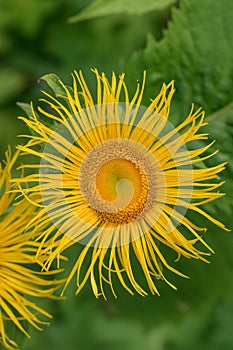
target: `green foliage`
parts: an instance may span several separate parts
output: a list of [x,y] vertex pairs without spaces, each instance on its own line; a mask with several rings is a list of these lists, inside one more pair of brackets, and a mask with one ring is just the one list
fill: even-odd
[[43,28],[43,23],[48,15],[50,15],[55,8],[55,3],[51,0],[42,1],[30,0],[14,0],[8,1],[0,0],[0,6],[1,10],[0,15],[0,28],[5,29],[9,28],[14,29],[27,36],[33,36],[38,30],[38,28]]
[[53,72],[60,76],[63,81],[71,81],[70,73],[75,69],[82,69],[86,77],[91,81],[90,68],[96,67],[101,71],[109,73],[113,70],[120,72],[122,63],[126,61],[134,50],[141,47],[144,43],[147,32],[152,32],[156,37],[160,37],[163,25],[166,20],[168,10],[140,18],[140,26],[133,16],[129,18],[118,16],[71,25],[67,21],[69,16],[87,5],[90,1],[86,0],[81,3],[74,0],[62,0],[58,1],[48,0],[14,0],[8,1],[0,0],[0,60],[1,64],[0,75],[0,156],[2,157],[8,143],[14,144],[20,142],[16,134],[27,133],[23,123],[17,120],[17,115],[21,112],[15,103],[19,101],[25,103],[38,98],[40,88],[44,87],[43,81],[37,87],[37,81],[41,76]]
[[215,1],[207,0],[200,4],[199,0],[182,0],[179,9],[173,9],[172,14],[172,21],[169,22],[168,29],[164,31],[163,39],[157,41],[151,36],[149,36],[146,49],[136,54],[130,63],[134,76],[136,70],[139,72],[147,68],[148,76],[147,96],[155,96],[155,92],[161,85],[163,81],[168,82],[174,79],[176,86],[176,97],[173,103],[174,110],[179,121],[186,115],[192,102],[198,106],[202,106],[208,115],[222,108],[232,102],[233,76],[233,33],[231,29],[232,25],[233,4],[231,0]]
[[131,15],[141,15],[152,11],[159,10],[163,9],[175,3],[177,0],[144,0],[146,1],[136,0],[96,0],[92,2],[91,1],[90,5],[83,9],[79,14],[74,16],[70,18],[70,22],[75,22],[94,18],[103,16],[121,14],[125,13]]
[[45,75],[40,78],[40,81],[45,81],[48,85],[53,91],[53,92],[56,96],[59,95],[65,95],[66,93],[64,88],[59,77],[55,74],[51,73],[46,75]]
[[7,68],[4,68],[0,69],[0,92],[1,90],[0,99],[0,104],[11,99],[12,94],[15,95],[19,93],[21,89],[25,84],[24,77],[20,72],[16,71],[12,71],[11,69]]
[[[233,105],[233,33],[231,29],[232,24],[233,2],[229,0],[217,1],[207,0],[201,4],[198,0],[184,0],[180,2],[180,8],[172,10],[172,19],[162,39],[158,41],[150,35],[148,39],[146,49],[135,54],[126,69],[130,77],[134,77],[137,71],[147,70],[148,77],[145,104],[147,104],[148,98],[154,96],[163,82],[175,80],[176,92],[173,100],[171,113],[173,123],[177,124],[183,120],[188,113],[192,102],[197,107],[202,106],[206,113],[209,125],[206,129],[210,136],[210,140],[216,140],[215,148],[220,149],[218,156],[214,157],[215,164],[225,161],[230,162],[225,173],[221,176],[227,183],[224,189],[228,196],[221,200],[208,206],[209,210],[213,212],[214,208],[219,209],[224,208],[231,215],[233,199],[232,159]],[[206,163],[213,166],[212,159]],[[133,84],[132,78],[129,85]]]
[[30,117],[32,114],[32,109],[30,104],[28,103],[24,103],[18,102],[17,105],[25,112],[28,117]]
[[[220,178],[226,181],[223,189],[227,195],[213,204],[206,206],[206,210],[223,221],[228,227],[232,227],[233,160],[232,156],[233,142],[233,36],[232,28],[233,18],[233,2],[229,0],[179,0],[179,7],[173,6],[170,15],[170,7],[175,1],[144,1],[100,0],[79,2],[75,0],[64,1],[38,0],[0,0],[0,52],[1,56],[0,83],[0,143],[2,155],[7,143],[17,143],[16,134],[25,133],[24,125],[15,119],[21,108],[30,115],[29,99],[37,100],[40,90],[47,83],[56,94],[64,94],[57,75],[69,85],[71,80],[70,73],[74,69],[82,69],[87,80],[92,84],[90,68],[96,67],[110,75],[112,70],[125,71],[127,84],[132,92],[135,88],[136,80],[142,78],[143,70],[147,69],[147,82],[143,104],[148,105],[149,99],[155,96],[163,83],[175,79],[176,91],[172,104],[170,123],[177,124],[189,114],[191,103],[204,108],[208,125],[205,129],[210,135],[210,140],[216,140],[215,147],[220,152],[206,163],[210,166],[222,162],[228,161],[227,168]],[[118,288],[119,297],[116,301],[111,296],[107,302],[94,299],[88,285],[78,297],[74,296],[75,281],[71,284],[66,294],[68,299],[60,302],[48,301],[48,308],[54,315],[53,325],[41,333],[34,331],[32,339],[25,342],[23,349],[78,349],[91,350],[95,348],[118,350],[122,349],[169,350],[220,349],[231,350],[233,346],[231,331],[233,308],[232,292],[233,250],[232,234],[224,232],[194,215],[190,218],[196,223],[207,227],[209,232],[203,236],[217,253],[210,258],[210,264],[182,259],[175,265],[191,278],[184,280],[165,271],[168,277],[179,289],[176,293],[159,280],[158,287],[162,297],[149,296],[145,298],[128,296]],[[77,11],[81,11],[71,21],[93,19],[70,25],[66,20]],[[71,260],[70,269],[77,256],[76,246],[67,254]],[[174,264],[175,257],[167,249],[166,254],[170,255],[170,263]],[[35,84],[42,75],[38,88]]]

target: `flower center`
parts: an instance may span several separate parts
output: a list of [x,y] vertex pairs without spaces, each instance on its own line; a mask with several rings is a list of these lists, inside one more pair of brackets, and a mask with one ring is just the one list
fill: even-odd
[[79,205],[85,205],[90,211],[89,216],[95,212],[96,216],[96,223],[111,227],[117,225],[126,225],[137,219],[141,220],[147,213],[152,212],[157,198],[155,182],[164,189],[163,179],[161,179],[159,167],[156,160],[149,150],[142,145],[132,140],[124,139],[111,139],[99,144],[87,153],[80,166],[79,179],[80,192],[82,196],[82,201]]
[[[96,211],[102,221],[117,224],[123,224],[131,222],[139,216],[145,207],[147,201],[148,185],[146,176],[143,170],[135,163],[127,159],[120,158],[116,158],[108,161],[100,168],[96,176],[96,188],[101,198],[106,201],[106,211]],[[113,210],[109,213],[109,203],[111,202]]]

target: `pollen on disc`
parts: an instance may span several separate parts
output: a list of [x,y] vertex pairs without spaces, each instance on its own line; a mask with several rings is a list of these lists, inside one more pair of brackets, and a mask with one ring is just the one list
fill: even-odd
[[153,208],[156,198],[155,185],[156,160],[151,156],[149,151],[142,145],[134,141],[126,139],[112,139],[99,144],[87,154],[82,163],[80,169],[79,177],[80,189],[84,199],[90,208],[94,210],[99,218],[106,223],[113,224],[123,224],[131,222],[140,217]]

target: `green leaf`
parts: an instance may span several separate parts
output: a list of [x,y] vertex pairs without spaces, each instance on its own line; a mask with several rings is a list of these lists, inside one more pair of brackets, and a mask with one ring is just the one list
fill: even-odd
[[43,80],[44,81],[48,84],[51,89],[52,89],[56,96],[59,95],[65,95],[66,93],[64,88],[61,82],[61,80],[56,74],[52,73],[42,76],[39,80],[39,82]]
[[176,2],[176,0],[144,0],[146,1],[136,0],[95,0],[88,6],[77,15],[70,18],[70,22],[74,23],[75,22],[89,19],[104,16],[120,14],[125,13],[131,15],[141,15],[153,11],[157,10],[161,10],[168,7]]
[[[233,143],[233,101],[229,104],[221,109],[206,117],[206,120],[209,124],[208,128],[210,132],[212,138],[216,140],[221,150],[221,155],[226,155],[225,160],[226,161],[228,160],[227,157],[232,155]],[[233,164],[230,163],[231,170],[233,171]]]
[[31,105],[28,103],[17,102],[17,104],[26,114],[26,115],[30,117],[32,114],[32,112]]
[[233,143],[233,103],[231,103],[226,106],[210,115],[205,119],[209,123],[207,128],[210,135],[211,140],[215,140],[215,148],[219,150],[219,153],[216,154],[214,158],[215,160],[215,164],[209,159],[208,165],[215,165],[217,163],[227,162],[226,169],[220,176],[222,181],[226,181],[221,191],[227,194],[226,196],[215,202],[210,203],[207,209],[215,213],[218,213],[219,208],[224,208],[225,213],[231,217],[232,213],[233,205],[233,180],[232,176],[233,170],[233,159],[232,155]]
[[215,144],[207,153],[219,148],[219,153],[205,162],[209,166],[215,165],[222,162],[228,161],[227,170],[220,174],[221,180],[228,182],[222,190],[228,195],[215,202],[208,204],[209,210],[225,207],[228,211],[232,210],[232,199],[233,187],[232,172],[233,156],[232,152],[233,146],[233,107],[232,103],[233,97],[233,33],[232,29],[233,13],[233,2],[229,0],[216,1],[206,0],[200,5],[200,0],[180,0],[180,7],[172,9],[172,20],[160,41],[156,41],[151,34],[148,38],[146,49],[135,54],[129,62],[126,71],[130,78],[128,85],[133,87],[135,81],[138,77],[138,73],[147,70],[146,98],[143,103],[148,104],[149,98],[153,98],[159,90],[163,82],[167,83],[174,79],[176,90],[172,103],[170,117],[170,122],[175,125],[183,121],[188,114],[193,102],[198,109],[201,105],[206,112],[206,119],[210,124],[204,129],[209,135],[209,141],[216,140]]
[[176,115],[175,119],[179,121],[183,120],[190,108],[192,102],[198,106],[202,106],[205,110],[207,115],[220,109],[232,102],[233,80],[233,33],[232,29],[233,13],[233,2],[229,0],[216,1],[208,0],[202,2],[200,6],[200,0],[180,0],[180,9],[172,8],[172,20],[160,41],[156,41],[151,35],[149,36],[146,49],[134,55],[126,68],[134,80],[138,78],[138,74],[145,69],[147,70],[147,97],[151,98],[156,95],[156,90],[160,88],[162,82],[168,82],[174,79],[176,87],[176,93],[173,102],[173,110]]

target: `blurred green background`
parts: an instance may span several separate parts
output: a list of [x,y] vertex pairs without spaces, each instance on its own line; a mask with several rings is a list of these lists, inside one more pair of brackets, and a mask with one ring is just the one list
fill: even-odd
[[[17,139],[17,135],[27,132],[23,124],[17,118],[22,112],[15,102],[27,102],[40,98],[40,89],[46,88],[45,83],[37,83],[42,75],[53,72],[60,76],[67,84],[71,83],[70,71],[81,68],[88,82],[92,82],[90,68],[96,67],[110,76],[113,69],[118,74],[124,71],[130,91],[134,91],[137,79],[142,79],[143,69],[147,69],[147,83],[143,103],[147,106],[150,97],[155,97],[162,83],[175,79],[176,91],[173,101],[170,120],[175,125],[187,116],[192,102],[206,110],[206,120],[210,123],[206,128],[211,140],[217,140],[213,148],[219,149],[218,155],[206,163],[212,166],[224,160],[229,163],[221,177],[226,183],[223,190],[228,195],[204,208],[232,229],[233,181],[232,177],[233,141],[233,0],[143,0],[7,0],[0,0],[0,154],[2,158],[8,143],[13,145],[23,141]],[[54,316],[51,326],[42,332],[31,331],[32,340],[25,340],[21,348],[25,350],[51,349],[86,350],[99,349],[126,350],[195,350],[233,350],[233,246],[232,233],[226,233],[203,219],[202,224],[209,228],[205,239],[216,252],[210,259],[210,264],[182,259],[175,265],[191,278],[183,279],[173,275],[166,274],[178,288],[177,293],[158,280],[158,286],[161,296],[148,297],[130,296],[119,288],[117,300],[110,296],[108,302],[94,299],[88,284],[79,296],[75,297],[75,280],[66,291],[67,299],[59,302],[51,301],[41,302]],[[70,267],[78,254],[76,245],[68,253]],[[192,220],[198,223],[201,219],[191,215]],[[170,261],[174,260],[175,256],[171,256]]]

